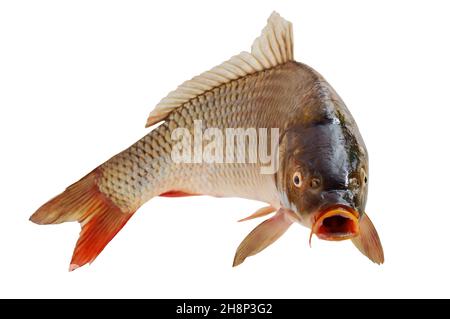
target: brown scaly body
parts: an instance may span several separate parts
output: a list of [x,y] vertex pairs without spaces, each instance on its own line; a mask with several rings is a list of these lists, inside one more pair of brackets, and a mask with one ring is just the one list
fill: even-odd
[[[246,219],[263,216],[277,210],[275,215],[261,224],[250,233],[239,247],[233,265],[241,264],[246,257],[256,254],[279,238],[294,221],[309,227],[322,239],[337,240],[351,238],[359,249],[376,263],[384,261],[381,244],[374,228],[364,211],[367,191],[367,175],[368,169],[367,152],[355,122],[343,102],[322,76],[309,67],[293,60],[292,29],[290,24],[274,12],[260,37],[253,44],[251,53],[244,52],[219,66],[184,83],[160,102],[148,119],[147,126],[165,121],[130,147],[110,159],[64,192],[41,207],[31,218],[35,223],[44,224],[78,220],[83,227],[71,264],[71,270],[93,260],[140,206],[155,196],[177,196],[197,194],[225,197],[234,196],[262,201],[270,205]],[[253,163],[210,163],[206,162],[178,163],[173,160],[172,153],[178,142],[172,135],[175,129],[183,128],[194,137],[196,133],[196,123],[201,120],[201,130],[213,128],[223,132],[231,128],[253,129],[278,128],[279,169],[262,175],[261,170],[264,165],[259,158]],[[239,146],[249,149],[249,139]],[[209,141],[202,141],[202,147],[206,146]]]
[[[313,90],[313,82],[302,81],[313,71],[295,62],[289,62],[283,65],[227,83],[189,101],[173,112],[164,123],[126,150],[112,158],[101,166],[103,174],[99,182],[100,190],[125,212],[136,209],[151,198],[171,190],[182,190],[188,193],[210,195],[223,197],[236,196],[263,201],[278,206],[273,175],[260,174],[260,165],[251,163],[221,165],[205,163],[195,164],[174,163],[171,158],[172,146],[178,142],[171,139],[171,131],[177,127],[185,127],[194,135],[194,120],[202,120],[203,128],[218,128],[222,130],[229,128],[260,128],[275,127],[280,128],[283,135],[283,126],[289,126],[290,122],[296,119],[300,97],[296,95]],[[266,188],[270,189],[266,194],[260,192]]]

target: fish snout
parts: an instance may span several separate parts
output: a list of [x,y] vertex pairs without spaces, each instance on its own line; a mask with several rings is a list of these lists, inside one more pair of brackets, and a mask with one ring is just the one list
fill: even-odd
[[350,207],[342,205],[335,205],[337,206],[330,207],[320,212],[319,213],[312,227],[312,232],[321,239],[335,241],[343,240],[355,237],[359,234],[359,213]]

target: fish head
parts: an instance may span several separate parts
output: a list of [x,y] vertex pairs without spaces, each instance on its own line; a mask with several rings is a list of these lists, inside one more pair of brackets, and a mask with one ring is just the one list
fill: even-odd
[[359,234],[359,220],[363,216],[367,198],[368,186],[368,167],[367,152],[359,133],[349,128],[338,120],[332,120],[323,122],[297,126],[290,129],[286,134],[286,148],[282,158],[282,165],[278,179],[278,184],[282,205],[294,212],[298,222],[310,228],[312,233],[325,240],[342,240],[352,238]]

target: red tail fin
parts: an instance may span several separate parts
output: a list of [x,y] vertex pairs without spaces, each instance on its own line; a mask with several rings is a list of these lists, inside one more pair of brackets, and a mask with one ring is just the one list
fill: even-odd
[[31,216],[30,220],[38,224],[55,224],[70,221],[76,221],[80,222],[82,229],[74,251],[70,267],[71,271],[88,263],[92,263],[108,243],[120,230],[123,227],[134,212],[130,212],[124,213],[103,194],[99,190],[96,182],[99,174],[99,170],[95,170],[74,184],[70,186],[61,194],[52,199],[41,207]]

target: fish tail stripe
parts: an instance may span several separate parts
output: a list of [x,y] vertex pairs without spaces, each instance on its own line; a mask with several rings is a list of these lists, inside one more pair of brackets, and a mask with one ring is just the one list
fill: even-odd
[[70,186],[61,194],[52,199],[41,207],[31,216],[30,220],[37,224],[55,224],[72,221],[78,221],[81,225],[82,229],[73,254],[70,266],[71,271],[88,263],[92,263],[105,247],[122,228],[135,212],[124,212],[118,207],[101,192],[97,185],[98,176],[102,173],[98,168],[74,184]]

